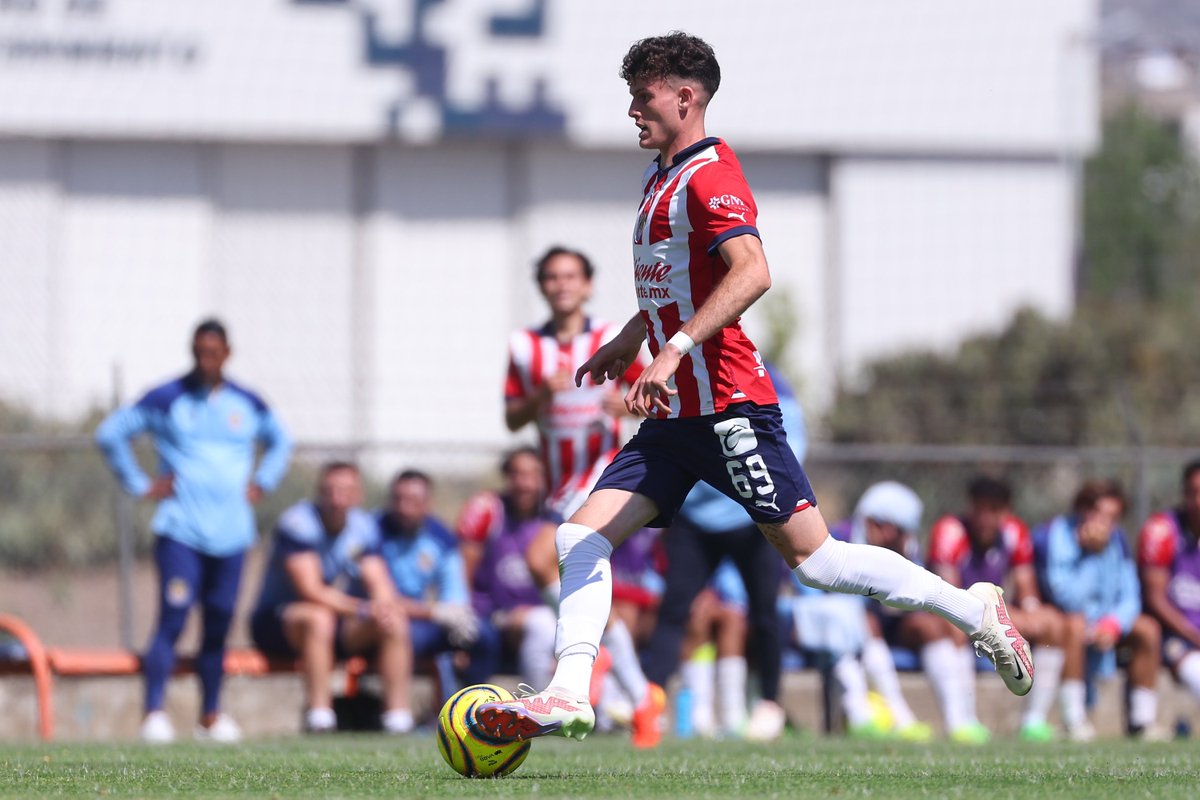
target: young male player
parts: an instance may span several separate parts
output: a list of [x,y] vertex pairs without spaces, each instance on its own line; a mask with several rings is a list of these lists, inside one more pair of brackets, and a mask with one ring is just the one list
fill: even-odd
[[633,236],[635,283],[640,312],[576,371],[575,381],[617,379],[647,340],[653,359],[624,397],[628,411],[647,419],[602,475],[586,502],[557,531],[561,584],[556,673],[545,691],[510,702],[481,705],[476,717],[487,734],[510,740],[555,733],[582,740],[593,728],[595,716],[586,698],[592,669],[613,596],[609,560],[613,548],[641,526],[666,526],[695,482],[702,479],[740,502],[805,585],[871,596],[896,607],[928,609],[951,620],[993,658],[1009,689],[1022,696],[1031,689],[1033,668],[1025,642],[1011,622],[998,587],[987,583],[959,590],[894,552],[830,539],[805,474],[787,444],[774,391],[757,350],[740,328],[739,316],[770,287],[770,276],[756,225],[756,206],[734,153],[722,140],[705,136],[705,109],[720,84],[720,69],[710,45],[695,37],[677,32],[636,42],[625,56],[621,72],[633,96],[628,113],[639,130],[639,146],[660,154],[648,170]]

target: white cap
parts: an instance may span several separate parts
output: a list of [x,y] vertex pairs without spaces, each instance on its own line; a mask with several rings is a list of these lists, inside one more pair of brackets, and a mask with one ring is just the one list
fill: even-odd
[[873,519],[880,522],[893,524],[905,532],[914,533],[919,530],[923,504],[917,494],[910,487],[895,481],[885,481],[871,485],[862,495],[854,511],[853,517],[857,520]]

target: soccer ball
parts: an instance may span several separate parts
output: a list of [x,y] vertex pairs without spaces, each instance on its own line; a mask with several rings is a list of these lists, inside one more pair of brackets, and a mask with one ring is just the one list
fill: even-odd
[[516,770],[529,754],[531,741],[503,741],[492,738],[477,727],[474,710],[482,703],[512,701],[515,695],[502,687],[491,684],[478,684],[461,689],[447,700],[439,713],[437,738],[439,751],[450,767],[463,776],[477,778],[505,776]]

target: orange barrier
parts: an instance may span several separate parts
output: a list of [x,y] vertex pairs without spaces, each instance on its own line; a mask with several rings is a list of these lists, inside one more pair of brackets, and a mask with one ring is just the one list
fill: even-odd
[[[0,661],[0,674],[31,674],[34,680],[38,713],[38,735],[44,741],[52,740],[54,731],[53,683],[54,676],[72,677],[125,676],[141,673],[139,654],[123,649],[75,648],[46,648],[36,634],[20,618],[0,613],[0,632],[7,632],[20,643],[27,653],[26,660]],[[255,649],[233,649],[226,652],[224,666],[226,676],[260,676],[298,671],[299,665],[295,659],[270,657]],[[347,696],[357,695],[359,677],[370,668],[365,658],[354,657],[345,662]],[[194,658],[182,658],[177,661],[175,674],[187,674],[194,671]]]

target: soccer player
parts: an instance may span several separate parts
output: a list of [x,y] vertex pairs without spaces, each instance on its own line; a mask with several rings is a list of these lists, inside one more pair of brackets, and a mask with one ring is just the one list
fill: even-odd
[[612,592],[608,563],[612,548],[642,526],[666,527],[694,483],[702,479],[741,503],[804,583],[822,588],[871,596],[894,606],[932,610],[950,619],[994,659],[1009,689],[1022,696],[1031,688],[1033,666],[1024,640],[1012,624],[997,586],[983,583],[962,591],[891,551],[831,540],[807,479],[785,439],[774,389],[757,351],[738,323],[739,317],[771,284],[756,222],[756,205],[734,154],[725,141],[705,135],[705,111],[720,83],[720,70],[711,47],[691,35],[676,33],[638,41],[626,54],[621,71],[632,97],[629,109],[641,148],[659,153],[647,172],[633,235],[634,278],[640,312],[576,371],[576,382],[612,380],[622,375],[648,340],[653,360],[625,394],[627,410],[647,419],[604,472],[584,504],[555,534],[562,572],[556,671],[545,691],[512,702],[484,704],[476,712],[483,730],[501,739],[516,739],[553,733],[581,739],[593,729],[595,716],[587,700],[591,671],[610,608]]
[[[388,506],[375,514],[381,536],[380,551],[398,591],[400,608],[408,617],[414,659],[427,659],[457,650],[465,651],[470,659],[462,676],[468,685],[486,682],[495,671],[499,642],[493,628],[482,629],[473,609],[457,538],[431,513],[432,479],[420,470],[405,470],[396,475],[390,486]],[[439,673],[444,700],[460,688],[451,668]]]
[[401,613],[387,565],[379,555],[379,531],[371,515],[359,507],[363,497],[359,469],[349,462],[333,461],[320,467],[316,501],[301,501],[285,510],[276,524],[273,545],[250,628],[256,646],[268,654],[300,658],[306,693],[304,729],[312,734],[335,731],[337,722],[332,703],[331,678],[337,659],[359,654],[375,654],[383,687],[382,729],[391,734],[406,733],[414,728],[410,702],[412,653],[407,615]]
[[[1046,719],[1055,700],[1064,662],[1063,642],[1065,618],[1057,608],[1042,603],[1035,573],[1033,545],[1027,526],[1011,511],[1011,489],[1005,482],[985,476],[977,476],[967,486],[967,511],[960,516],[947,515],[937,520],[930,531],[928,567],[953,585],[963,586],[982,581],[1013,586],[1016,602],[1010,612],[1012,619],[1036,647],[1034,659],[1040,675],[1037,688],[1031,692],[1021,723],[1020,737],[1030,741],[1049,741],[1055,733]],[[976,655],[969,647],[961,646],[962,679],[967,687],[974,687]],[[962,696],[973,715],[974,695],[972,691]]]
[[1090,679],[1107,677],[1115,671],[1117,646],[1127,647],[1131,654],[1126,668],[1129,687],[1128,733],[1143,738],[1160,738],[1164,734],[1157,726],[1157,679],[1161,664],[1161,629],[1157,621],[1141,612],[1140,591],[1135,565],[1119,523],[1125,512],[1125,496],[1120,486],[1111,480],[1088,480],[1076,492],[1072,514],[1058,516],[1035,534],[1035,550],[1044,597],[1067,615],[1061,695],[1061,716],[1070,740],[1090,740],[1095,733],[1087,717],[1085,676]]
[[1159,621],[1165,633],[1163,652],[1168,665],[1177,677],[1196,697],[1200,699],[1200,459],[1186,464],[1182,474],[1182,503],[1178,506],[1152,515],[1142,528],[1137,549],[1144,609]]
[[[150,390],[136,404],[113,411],[98,427],[95,440],[126,491],[136,497],[159,502],[152,523],[159,580],[159,619],[141,663],[146,684],[141,739],[158,744],[175,740],[173,724],[163,708],[166,683],[173,670],[176,644],[192,606],[199,601],[203,616],[203,632],[196,665],[202,693],[201,718],[193,733],[196,739],[229,742],[241,739],[240,728],[230,716],[219,711],[226,638],[233,617],[245,553],[257,534],[252,506],[284,478],[292,442],[277,418],[257,394],[227,379],[222,370],[231,353],[227,330],[221,322],[210,318],[196,327],[192,339],[193,369],[186,375]],[[158,459],[157,475],[151,479],[139,467],[129,441],[143,432],[151,437]],[[255,468],[256,452],[259,444],[266,449]]]

